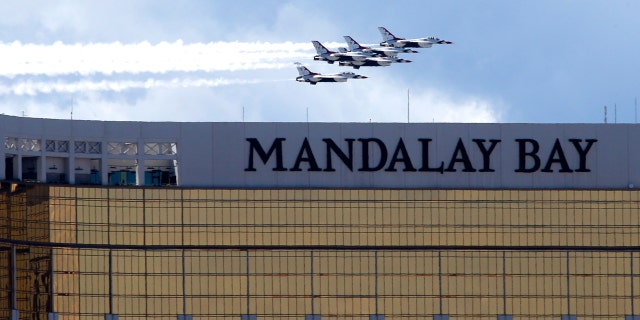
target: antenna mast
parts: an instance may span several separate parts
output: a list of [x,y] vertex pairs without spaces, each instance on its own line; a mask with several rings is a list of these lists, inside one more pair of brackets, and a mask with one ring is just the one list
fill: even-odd
[[410,112],[409,114],[410,108],[410,102],[409,89],[407,89],[407,123],[410,123]]

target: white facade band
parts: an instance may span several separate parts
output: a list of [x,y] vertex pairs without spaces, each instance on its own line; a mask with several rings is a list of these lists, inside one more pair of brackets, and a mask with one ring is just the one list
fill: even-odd
[[215,123],[125,122],[39,119],[6,116],[0,117],[0,131],[4,143],[0,151],[6,159],[0,163],[0,177],[5,180],[36,181],[54,183],[89,184],[179,185],[184,187],[357,188],[526,188],[627,189],[640,184],[640,126],[633,124],[540,124],[326,123]]

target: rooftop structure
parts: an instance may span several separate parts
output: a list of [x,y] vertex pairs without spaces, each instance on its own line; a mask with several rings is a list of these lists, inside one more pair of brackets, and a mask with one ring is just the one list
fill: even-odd
[[341,319],[381,320],[386,319],[640,319],[640,224],[639,155],[639,125],[545,124],[386,124],[332,123],[162,123],[53,120],[0,116],[0,132],[5,142],[0,151],[4,156],[0,193],[0,317],[7,319],[222,319],[249,320],[302,319],[308,320]]

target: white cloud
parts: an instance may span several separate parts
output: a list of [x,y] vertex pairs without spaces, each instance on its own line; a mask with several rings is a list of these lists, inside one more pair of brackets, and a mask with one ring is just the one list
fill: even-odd
[[[407,85],[388,80],[372,78],[359,80],[351,80],[346,83],[321,83],[314,86],[295,82],[293,78],[286,82],[239,84],[226,84],[220,87],[152,88],[145,90],[145,94],[133,102],[126,103],[119,99],[107,99],[97,92],[83,92],[74,99],[74,119],[148,121],[225,121],[239,122],[243,120],[250,121],[266,121],[305,122],[307,111],[311,122],[407,122]],[[501,122],[503,111],[502,105],[491,98],[452,93],[435,88],[421,87],[410,91],[410,122]],[[26,115],[32,117],[70,118],[71,105],[60,106],[37,99],[30,99],[22,103],[8,103],[0,106],[6,113],[19,116],[24,111]]]
[[[405,84],[383,79],[370,78],[363,80],[354,80],[343,87],[335,88],[327,87],[316,91],[310,90],[305,92],[303,100],[310,101],[316,100],[323,102],[310,107],[310,121],[399,122],[407,122],[407,88]],[[486,97],[471,96],[460,93],[450,93],[442,89],[427,87],[421,87],[416,89],[410,89],[409,96],[409,122],[416,122],[498,122],[502,120],[503,108],[501,104]]]
[[455,94],[433,88],[424,88],[410,93],[410,118],[412,122],[455,122],[486,123],[499,122],[502,120],[503,108],[500,104],[485,97],[466,95],[461,93]]

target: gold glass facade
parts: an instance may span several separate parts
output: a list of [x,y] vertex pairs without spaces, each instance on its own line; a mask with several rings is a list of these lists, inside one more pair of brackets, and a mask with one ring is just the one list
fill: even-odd
[[578,319],[623,319],[640,311],[640,192],[635,190],[545,190],[225,189],[132,188],[34,185],[5,185],[0,200],[0,228],[2,243],[0,254],[0,317],[9,318],[12,310],[18,310],[20,319],[46,319],[48,312],[56,312],[61,319],[104,319],[104,314],[117,314],[122,319],[173,319],[185,313],[196,319],[240,319],[244,315],[255,315],[257,319],[304,319],[306,315],[317,315],[324,319],[369,319],[372,314],[391,319],[426,319],[442,313],[453,319],[495,319],[499,315],[512,315],[514,319],[559,319],[564,315],[576,315]]

